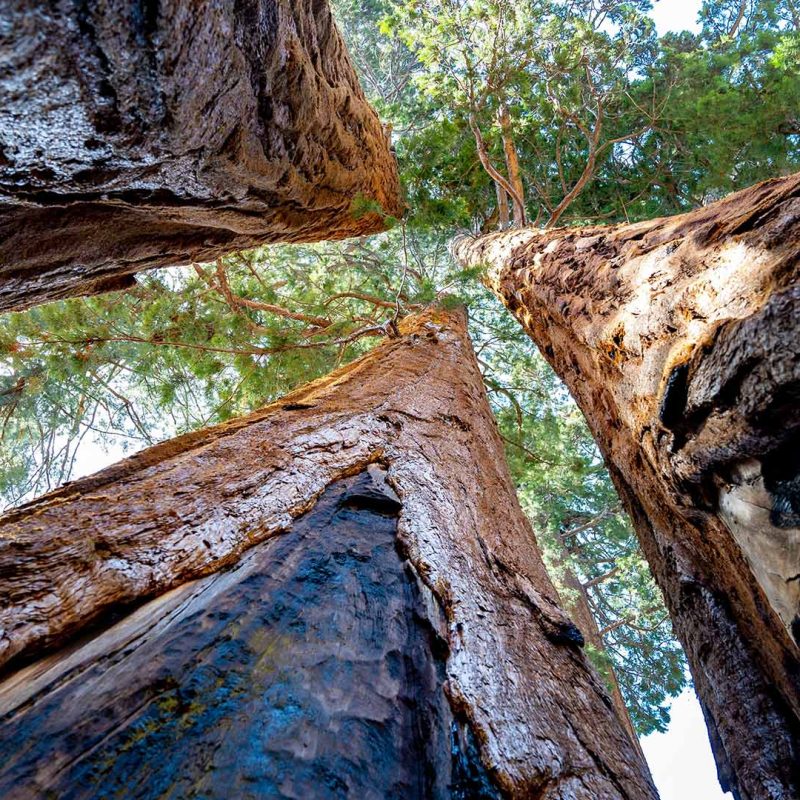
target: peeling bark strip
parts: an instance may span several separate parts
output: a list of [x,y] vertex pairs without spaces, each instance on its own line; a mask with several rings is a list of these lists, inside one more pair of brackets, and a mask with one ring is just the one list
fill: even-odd
[[[487,283],[513,312],[576,397],[603,452],[616,485],[633,518],[646,555],[666,599],[678,636],[685,647],[707,719],[722,781],[743,799],[800,797],[800,660],[786,629],[792,627],[785,608],[797,610],[800,586],[791,580],[760,586],[730,530],[746,523],[749,539],[770,539],[772,564],[781,548],[785,577],[797,575],[797,526],[800,512],[800,459],[786,459],[800,444],[800,175],[763,183],[687,215],[629,225],[548,231],[526,230],[456,240],[453,253],[463,265],[487,265]],[[733,518],[746,500],[735,487],[753,485],[753,463],[763,489],[772,486],[772,513]],[[765,551],[744,548],[757,563]]]
[[125,287],[138,270],[213,259],[235,250],[273,242],[306,242],[360,235],[381,230],[384,221],[374,212],[355,220],[349,208],[358,193],[378,203],[388,214],[400,214],[398,178],[386,135],[363,94],[326,0],[185,0],[42,3],[31,0],[5,0],[0,11],[0,50],[5,64],[0,79],[0,310],[19,309],[53,299]]
[[[469,724],[493,782],[505,796],[525,798],[655,798],[647,770],[615,715],[607,693],[578,646],[582,636],[559,608],[539,555],[535,538],[519,507],[461,313],[431,313],[402,322],[400,338],[390,340],[357,361],[247,417],[167,442],[8,514],[0,522],[0,620],[3,660],[30,656],[61,642],[101,614],[214,572],[226,565],[241,565],[284,532],[335,481],[381,462],[402,505],[397,522],[398,546],[423,585],[431,624],[443,615],[438,636],[446,645],[447,696],[456,720]],[[33,681],[71,669],[68,653],[56,654],[9,676],[0,689],[0,696],[20,699],[14,692],[28,691],[36,702],[46,702]]]

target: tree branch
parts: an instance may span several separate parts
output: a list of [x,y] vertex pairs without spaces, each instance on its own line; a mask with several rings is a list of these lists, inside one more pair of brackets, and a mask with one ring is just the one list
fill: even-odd
[[480,162],[489,176],[511,196],[514,203],[524,208],[524,203],[522,198],[518,196],[515,189],[511,184],[493,165],[490,160],[487,147],[476,121],[475,116],[472,112],[469,116],[469,124],[474,136]]
[[613,569],[582,584],[583,588],[586,589],[599,585],[615,575],[619,572],[619,567],[614,565]]

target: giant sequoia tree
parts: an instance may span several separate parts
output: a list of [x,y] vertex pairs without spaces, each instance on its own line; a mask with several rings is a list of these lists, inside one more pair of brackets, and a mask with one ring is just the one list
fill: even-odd
[[326,2],[275,0],[139,3],[128,2],[43,4],[26,0],[11,0],[0,7],[0,44],[4,53],[0,78],[0,310],[16,309],[56,298],[130,286],[133,273],[148,268],[212,258],[234,250],[274,241],[313,241],[375,232],[385,224],[380,213],[353,215],[351,205],[360,194],[386,214],[399,214],[396,168],[385,132],[364,96]]
[[798,344],[800,237],[800,175],[761,184],[684,216],[629,225],[545,231],[526,229],[457,239],[453,251],[463,264],[488,266],[487,281],[528,332],[576,397],[604,454],[621,497],[634,520],[644,552],[661,587],[687,655],[709,727],[722,781],[742,798],[792,797],[800,793],[799,603],[797,545],[800,505],[798,466],[800,351]]
[[[442,797],[655,798],[646,768],[612,709],[609,697],[581,651],[582,635],[559,609],[532,532],[518,505],[461,313],[433,312],[401,322],[399,334],[357,361],[249,416],[170,441],[20,508],[0,520],[2,660],[12,671],[0,686],[4,758],[0,778],[4,798],[59,794],[90,798],[134,786],[138,797],[181,797],[198,788],[207,796],[362,796]],[[116,622],[120,613],[151,597],[156,598]],[[89,637],[75,639],[93,622]],[[53,653],[23,667],[46,650]]]
[[[525,509],[537,530],[548,564],[565,553],[601,629],[603,642],[593,639],[583,617],[577,622],[588,641],[586,650],[610,683],[612,663],[639,734],[666,727],[669,719],[665,699],[681,690],[685,668],[662,602],[583,420],[563,387],[513,319],[472,276],[453,269],[444,240],[396,230],[387,235],[345,244],[271,247],[224,259],[215,266],[155,271],[139,278],[133,290],[50,304],[8,317],[0,336],[3,375],[0,379],[0,493],[9,507],[62,484],[107,442],[118,459],[125,451],[244,414],[365,351],[376,338],[390,333],[392,320],[426,304],[445,288],[470,304],[470,333],[479,351],[484,380],[505,443],[512,476]],[[576,594],[563,588],[560,568],[551,573],[568,608]]]

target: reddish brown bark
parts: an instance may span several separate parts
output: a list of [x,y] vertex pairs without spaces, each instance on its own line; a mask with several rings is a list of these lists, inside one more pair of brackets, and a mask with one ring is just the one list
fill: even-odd
[[[797,615],[797,538],[800,509],[797,449],[800,444],[800,336],[800,175],[758,185],[710,206],[679,217],[627,225],[541,232],[528,230],[457,240],[453,249],[463,264],[488,266],[487,282],[523,325],[577,399],[604,454],[613,479],[635,523],[643,549],[663,593],[688,659],[709,726],[721,779],[739,798],[782,798],[800,796],[800,660],[789,630],[799,631],[786,609]],[[738,518],[754,538],[770,539],[783,554],[783,580],[760,584],[745,556],[758,568],[759,548],[743,552],[745,539],[732,516],[755,483],[772,511]]]
[[[7,722],[15,719],[32,742],[46,731],[56,775],[58,764],[73,764],[70,743],[87,741],[87,721],[75,721],[75,695],[63,689],[64,674],[74,675],[79,663],[99,671],[100,687],[108,653],[135,654],[139,645],[126,645],[144,623],[170,627],[196,617],[172,611],[193,593],[186,582],[213,572],[205,581],[217,580],[221,567],[246,564],[293,529],[293,522],[338,480],[381,464],[395,494],[388,509],[397,516],[397,541],[422,599],[416,610],[439,640],[450,713],[471,731],[494,787],[506,796],[525,798],[655,798],[647,770],[614,713],[608,695],[580,649],[581,635],[561,610],[538,553],[536,539],[519,507],[462,313],[432,313],[402,322],[401,333],[359,360],[245,418],[167,442],[12,512],[0,520],[0,620],[4,660],[31,656],[66,640],[105,611],[180,587],[77,650],[66,649],[9,676],[0,686],[0,706]],[[119,672],[142,681],[176,652],[200,653],[183,639],[168,647],[160,638],[152,659],[138,658],[137,668]],[[45,785],[15,758],[4,775],[16,785]],[[105,707],[113,720],[125,711],[129,688],[116,686],[119,704]],[[58,697],[63,697],[71,738],[47,726],[60,725]],[[344,504],[387,509],[387,500],[371,497]],[[339,619],[336,606],[324,614],[314,619]],[[179,758],[178,750],[165,749],[160,758]],[[239,585],[236,571],[223,585]],[[36,723],[34,735],[19,714]],[[201,607],[212,612],[215,604],[207,599]],[[53,715],[36,721],[37,710]],[[389,564],[382,574],[397,574]]]
[[361,194],[394,216],[400,213],[397,172],[386,134],[364,96],[325,0],[222,0],[201,4],[187,0],[45,4],[24,0],[4,3],[0,45],[9,56],[0,80],[0,310],[18,309],[53,299],[124,287],[138,270],[213,259],[232,251],[272,242],[304,242],[360,235],[383,229],[383,217],[373,212],[357,218],[351,212],[352,200]]
[[506,166],[510,182],[515,191],[512,197],[514,209],[514,224],[519,227],[526,225],[526,218],[524,200],[524,190],[518,156],[513,136],[513,128],[511,118],[506,104],[501,104],[498,113],[498,121],[500,125]]
[[[601,654],[606,653],[606,647],[592,611],[586,589],[572,570],[567,566],[564,572],[564,584],[573,594],[573,599],[565,605],[566,610],[578,626],[582,633],[587,644],[591,645]],[[615,711],[628,734],[634,746],[644,761],[644,755],[635,729],[619,685],[614,669],[610,666],[604,677]]]

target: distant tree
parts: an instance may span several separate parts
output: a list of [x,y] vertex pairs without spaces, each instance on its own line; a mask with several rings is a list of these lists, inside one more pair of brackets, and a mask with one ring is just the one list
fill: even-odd
[[[651,3],[549,2],[420,1],[393,5],[382,27],[390,41],[399,41],[418,58],[402,105],[384,109],[404,134],[395,139],[414,224],[456,224],[476,230],[503,226],[496,175],[509,182],[514,172],[507,157],[510,142],[518,162],[528,221],[539,224],[632,221],[683,211],[765,178],[800,169],[798,37],[793,0],[780,3],[705,3],[700,33],[669,34],[658,40],[648,12]],[[730,29],[743,4],[748,8],[733,36],[721,31]],[[379,24],[371,18],[361,24],[372,30]],[[377,17],[382,7],[370,6]]]
[[[700,34],[670,34],[662,40],[661,52],[652,73],[670,84],[669,102],[663,106],[659,124],[642,149],[640,164],[645,176],[655,185],[649,203],[654,213],[672,213],[687,210],[764,179],[789,174],[800,168],[800,131],[797,110],[800,105],[800,80],[796,69],[800,56],[800,28],[791,22],[790,3],[755,2],[728,2],[704,2],[700,17],[702,26]],[[741,10],[745,13],[735,26]]]

